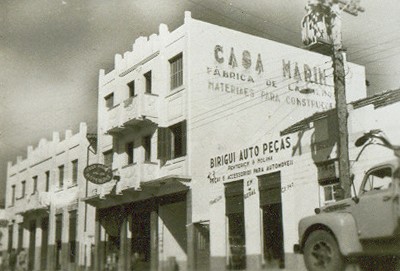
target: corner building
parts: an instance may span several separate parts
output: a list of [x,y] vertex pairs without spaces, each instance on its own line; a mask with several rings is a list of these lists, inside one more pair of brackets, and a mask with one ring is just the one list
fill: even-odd
[[37,147],[28,146],[26,158],[18,157],[16,163],[9,162],[7,170],[6,201],[7,237],[5,241],[6,247],[4,253],[8,258],[14,248],[17,255],[17,270],[85,270],[85,266],[90,266],[90,250],[93,244],[93,231],[94,227],[87,223],[87,214],[93,213],[94,209],[80,200],[84,195],[86,181],[83,175],[83,170],[87,164],[87,153],[89,145],[87,138],[87,125],[81,122],[79,132],[73,135],[69,129],[62,140],[58,132],[54,132],[51,140],[41,139]]
[[[95,252],[95,270],[107,270],[114,267],[120,270],[257,270],[280,267],[295,270],[302,264],[300,258],[293,255],[293,246],[297,241],[297,223],[302,217],[311,213],[318,201],[318,184],[315,172],[305,170],[308,162],[295,158],[296,139],[290,135],[280,136],[280,131],[318,111],[324,111],[334,107],[332,63],[329,57],[196,20],[187,12],[182,26],[170,33],[165,25],[160,25],[158,34],[136,39],[133,50],[116,56],[114,69],[106,74],[102,69],[99,77],[98,142],[99,162],[112,167],[114,177],[111,181],[100,185],[90,183],[86,202],[96,207]],[[346,76],[348,101],[365,97],[364,67],[346,63],[350,76]]]

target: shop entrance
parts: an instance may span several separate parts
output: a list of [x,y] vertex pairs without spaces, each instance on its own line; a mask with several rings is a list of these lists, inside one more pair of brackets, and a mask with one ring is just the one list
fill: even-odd
[[260,204],[263,226],[262,224],[263,258],[263,263],[266,267],[283,269],[285,266],[283,232],[282,211],[281,188],[281,183],[280,172],[276,172],[269,174],[259,176]]
[[151,233],[150,216],[150,212],[143,212],[139,213],[133,213],[131,233],[132,233],[131,246],[131,264],[132,270],[144,270],[142,271],[150,270],[151,264]]
[[227,257],[228,255],[227,262],[228,268],[231,270],[242,270],[246,268],[246,253],[245,226],[244,209],[243,186],[243,180],[239,180],[234,182],[225,184],[226,214],[228,230],[227,232],[228,236],[227,240],[228,246]]
[[196,271],[200,271],[209,270],[210,250],[210,243],[209,224],[199,223],[195,223],[194,226],[194,230],[195,238],[194,236],[195,258],[195,269]]

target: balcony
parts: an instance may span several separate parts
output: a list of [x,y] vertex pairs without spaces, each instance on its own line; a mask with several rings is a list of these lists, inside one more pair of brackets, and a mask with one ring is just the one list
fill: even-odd
[[48,192],[35,192],[37,193],[27,196],[26,198],[20,199],[16,202],[15,209],[16,207],[16,213],[23,215],[34,213],[48,212],[49,211],[50,201],[50,193]]
[[107,133],[112,134],[119,133],[123,131],[126,127],[130,127],[139,126],[149,121],[152,122],[157,122],[157,100],[158,96],[151,94],[143,93],[130,98],[112,108],[108,111],[108,115],[106,121],[106,129]]
[[116,174],[119,174],[120,179],[117,185],[116,192],[119,194],[126,190],[140,190],[140,183],[147,182],[153,180],[157,178],[159,173],[159,165],[156,163],[148,163],[145,162],[137,164],[133,164],[120,168]]

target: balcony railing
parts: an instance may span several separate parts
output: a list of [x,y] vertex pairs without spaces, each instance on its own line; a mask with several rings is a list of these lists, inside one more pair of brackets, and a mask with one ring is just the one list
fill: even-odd
[[108,115],[106,119],[106,131],[111,134],[120,132],[128,126],[132,126],[139,125],[145,121],[150,120],[148,121],[156,122],[157,118],[157,100],[158,96],[151,94],[143,93],[136,96],[129,98],[122,103],[115,106],[108,111]]
[[123,193],[123,191],[128,189],[132,189],[136,190],[140,188],[140,183],[149,181],[158,178],[159,172],[159,165],[156,163],[149,163],[143,162],[145,163],[133,164],[129,165],[122,168],[118,170],[120,180],[117,184],[116,193]]
[[48,211],[49,209],[50,204],[51,196],[49,192],[36,192],[35,194],[29,195],[26,197],[17,201],[15,205],[16,210],[16,213],[24,214],[29,212],[40,211]]

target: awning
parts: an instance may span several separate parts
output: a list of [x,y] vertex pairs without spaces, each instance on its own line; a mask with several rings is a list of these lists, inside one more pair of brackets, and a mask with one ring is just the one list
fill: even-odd
[[118,205],[150,199],[170,195],[179,194],[188,191],[191,179],[191,178],[187,176],[177,175],[170,175],[160,178],[149,181],[141,182],[139,188],[132,187],[122,190],[119,194],[114,193],[110,193],[105,195],[98,194],[87,197],[82,200],[87,203],[98,208],[106,208]]

